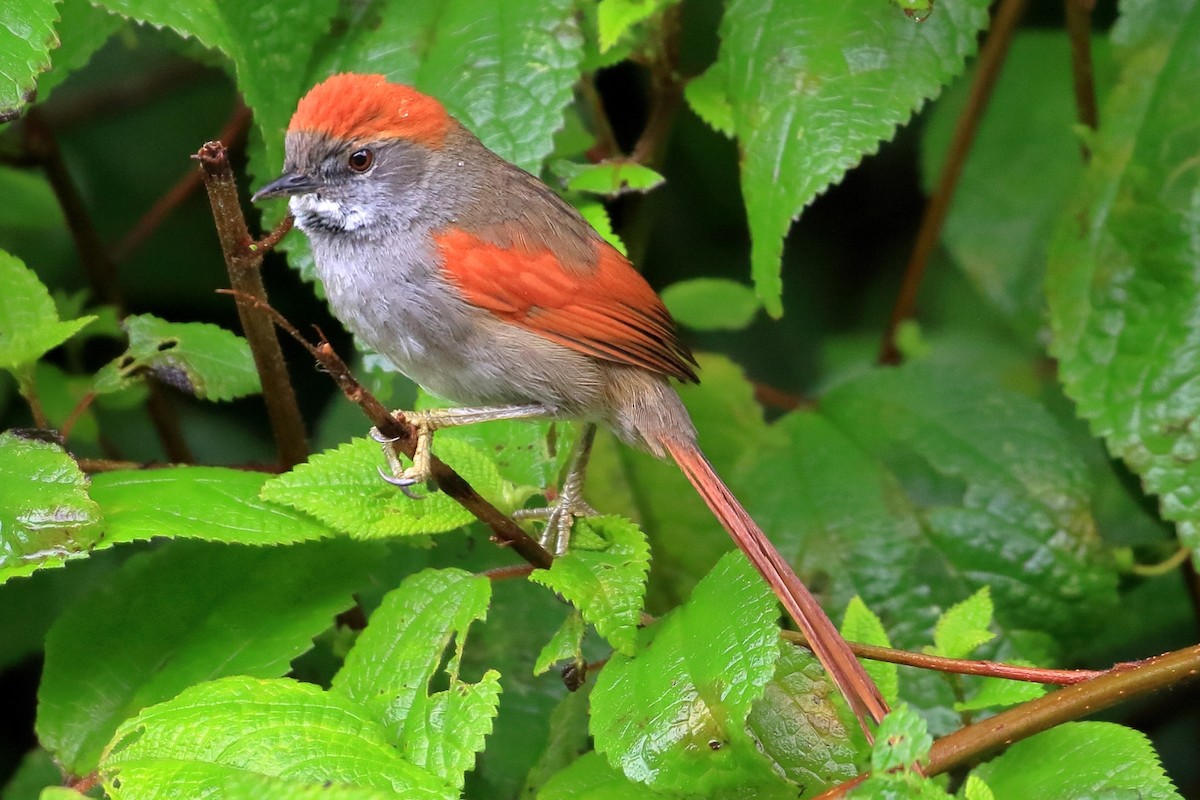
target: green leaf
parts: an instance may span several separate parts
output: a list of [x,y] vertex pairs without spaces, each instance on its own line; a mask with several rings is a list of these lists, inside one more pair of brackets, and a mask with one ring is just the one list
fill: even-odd
[[[892,647],[891,643],[881,620],[864,604],[860,596],[855,595],[847,606],[840,631],[843,637],[849,641],[883,647]],[[888,704],[895,704],[899,695],[899,674],[897,665],[887,662],[864,659],[863,666]]]
[[742,185],[752,236],[751,263],[755,287],[769,314],[782,314],[780,266],[784,237],[793,219],[815,197],[877,146],[963,67],[965,58],[974,52],[977,33],[988,23],[986,0],[941,5],[925,23],[917,24],[897,9],[869,0],[813,5],[786,1],[734,0],[727,7],[720,27],[721,43],[714,81],[722,81],[724,93],[701,83],[705,101],[697,113],[724,122],[713,97],[722,95],[731,102],[733,126],[742,150]]
[[732,280],[717,278],[694,278],[675,283],[665,288],[661,293],[663,301],[675,319],[681,324],[697,330],[741,330],[750,324],[761,305],[751,288]]
[[193,766],[183,774],[228,774],[204,768],[218,766],[305,784],[342,784],[386,790],[414,798],[449,798],[457,795],[445,789],[437,778],[402,759],[388,741],[384,728],[357,703],[341,695],[287,679],[262,680],[237,675],[194,686],[172,700],[150,707],[120,727],[104,756],[100,769],[107,789],[130,783],[123,770],[141,767],[143,779],[157,784],[161,775],[172,775],[181,763]]
[[968,700],[954,703],[954,710],[959,712],[972,711],[1010,706],[1029,701],[1045,694],[1047,690],[1041,684],[1024,681],[1007,680],[988,676],[979,682],[979,688]]
[[874,773],[881,773],[897,769],[910,771],[914,764],[927,762],[933,740],[924,721],[918,713],[906,704],[900,704],[886,716],[877,729],[871,755],[871,768]]
[[585,631],[583,618],[578,610],[572,610],[550,640],[541,650],[535,663],[534,674],[540,675],[548,671],[557,662],[581,658],[582,651],[582,641]]
[[0,123],[15,119],[25,105],[32,101],[38,73],[45,71],[50,65],[49,51],[58,44],[52,27],[58,16],[54,0],[7,0],[4,14],[0,19]]
[[254,119],[262,135],[269,170],[282,164],[283,134],[299,96],[306,88],[309,59],[296,55],[311,52],[316,41],[327,33],[329,23],[337,8],[337,0],[300,0],[284,3],[247,3],[240,0],[194,0],[185,4],[161,2],[157,0],[103,0],[103,5],[112,12],[159,27],[167,27],[227,56],[234,66],[238,89],[254,113]]
[[836,692],[818,661],[808,651],[785,642],[779,642],[780,654],[773,678],[766,685],[763,697],[754,704],[747,720],[747,727],[759,747],[791,781],[808,789],[835,784],[851,779],[857,774],[857,754],[835,704]]
[[995,800],[994,794],[988,785],[980,778],[976,774],[972,774],[967,777],[963,787],[963,795],[966,800]]
[[330,529],[291,509],[259,498],[261,488],[270,476],[266,474],[225,468],[184,466],[150,470],[120,470],[97,474],[92,479],[92,495],[104,514],[103,546],[160,537],[204,539],[208,541],[252,545],[290,544],[332,536]]
[[1069,722],[1015,744],[997,758],[975,770],[975,774],[987,783],[996,798],[1038,798],[1042,800],[1080,800],[1103,797],[1136,797],[1142,800],[1181,800],[1181,796],[1168,779],[1150,742],[1141,732],[1108,722]]
[[224,800],[261,800],[266,797],[281,800],[395,800],[396,793],[387,789],[322,782],[307,782],[246,771],[241,768],[213,762],[150,758],[126,763],[111,772],[106,788],[111,800],[174,800],[178,798],[218,797]]
[[988,628],[992,621],[993,609],[989,587],[984,586],[971,597],[951,607],[940,617],[934,630],[934,642],[933,653],[948,658],[959,659],[967,657],[979,646],[992,640],[996,636]]
[[[0,196],[22,198],[20,203],[0,203],[0,226],[7,230],[26,231],[57,231],[65,228],[65,220],[48,180],[43,173],[0,165]],[[6,292],[11,278],[4,278]],[[5,259],[0,254],[0,264]]]
[[96,376],[95,390],[100,393],[116,391],[126,386],[147,370],[159,380],[195,397],[217,401],[228,400],[262,391],[249,346],[245,339],[215,325],[204,323],[171,323],[148,314],[128,316],[121,324],[129,336],[129,346],[126,352],[104,367]]
[[37,728],[40,740],[73,774],[84,775],[96,767],[99,754],[119,724],[144,707],[169,698],[198,681],[233,673],[269,677],[287,673],[291,660],[311,647],[311,638],[331,624],[333,616],[353,604],[351,594],[379,550],[336,539],[280,550],[185,543],[130,559],[110,581],[81,597],[60,617],[47,636],[45,665],[40,689]]
[[567,197],[584,218],[603,238],[623,255],[628,256],[628,252],[624,243],[614,230],[607,210],[603,203],[592,200],[585,200],[578,197]]
[[[379,472],[386,464],[378,443],[368,438],[361,438],[314,456],[306,463],[265,483],[260,494],[264,500],[293,507],[353,537],[362,539],[440,533],[460,528],[474,519],[473,515],[449,497],[439,492],[432,492],[420,500],[413,500],[382,479]],[[507,495],[506,485],[492,462],[482,453],[464,442],[449,438],[435,438],[435,452],[454,468],[481,494],[497,500]]]
[[665,180],[662,175],[650,168],[635,162],[625,161],[611,161],[593,164],[579,164],[567,161],[558,161],[552,168],[559,178],[566,180],[566,190],[574,192],[585,192],[611,198],[632,192],[645,193],[661,185]]
[[577,521],[570,551],[555,560],[549,570],[534,570],[529,579],[553,590],[581,611],[584,618],[619,652],[630,657],[636,653],[635,643],[649,567],[649,548],[644,534],[636,524],[618,517],[599,517]]
[[639,634],[639,654],[632,658],[616,653],[606,665],[593,688],[591,729],[597,748],[629,778],[658,788],[700,793],[733,786],[779,788],[782,782],[746,734],[744,724],[750,708],[772,676],[779,653],[776,603],[764,584],[740,553],[726,555],[696,587],[688,602]]
[[605,52],[612,48],[620,38],[634,26],[675,3],[678,0],[600,0],[597,9],[597,17],[600,51]]
[[[549,735],[544,751],[534,767],[529,771],[520,794],[521,797],[546,797],[541,793],[549,782],[576,762],[596,754],[592,752],[588,730],[589,686],[585,685],[579,691],[568,693],[554,709],[550,716]],[[618,772],[606,767],[632,790],[638,785],[631,784]]]
[[316,70],[316,78],[337,71],[384,73],[391,80],[407,83],[436,97],[493,151],[535,174],[552,149],[554,132],[563,125],[563,114],[571,100],[583,47],[572,0],[444,0],[438,3],[390,3],[368,24],[353,24],[342,40],[335,40],[330,54]]
[[122,21],[119,17],[91,4],[86,0],[63,0],[60,6],[61,18],[55,26],[55,32],[61,44],[51,53],[52,68],[40,76],[37,83],[38,102],[45,102],[53,90],[78,69],[86,65],[93,55],[120,26]]
[[1051,351],[1058,361],[1064,388],[1092,429],[1140,478],[1144,489],[1159,496],[1162,517],[1177,523],[1181,540],[1191,548],[1200,548],[1200,497],[1193,489],[1200,477],[1200,433],[1193,424],[1200,407],[1192,382],[1200,366],[1200,351],[1194,345],[1200,298],[1194,272],[1200,256],[1200,218],[1196,213],[1200,174],[1194,167],[1195,149],[1183,143],[1192,139],[1194,88],[1200,78],[1200,6],[1193,4],[1138,4],[1130,7],[1114,37],[1127,48],[1118,85],[1101,112],[1102,125],[1092,143],[1092,157],[1081,188],[1061,220],[1052,248],[1046,285],[1053,336]]
[[691,109],[707,124],[719,133],[731,138],[735,136],[734,107],[727,90],[726,64],[719,62],[709,67],[705,72],[689,81],[685,88],[685,96]]
[[0,436],[0,584],[13,577],[27,575],[42,567],[59,566],[66,558],[87,553],[95,543],[100,532],[101,512],[87,492],[87,480],[76,463],[59,445],[34,439],[25,439],[11,432],[2,432]]
[[[1053,228],[1083,169],[1079,138],[1072,129],[1077,120],[1070,71],[1059,68],[1070,61],[1070,44],[1064,31],[1023,31],[1014,39],[960,178],[943,232],[943,241],[957,263],[985,299],[998,309],[1015,329],[1031,340],[1045,324],[1045,264]],[[923,184],[931,190],[942,167],[954,129],[967,101],[969,82],[964,80],[953,86],[933,108],[922,138]],[[1109,83],[1109,50],[1103,38],[1092,42],[1093,65],[1100,88]]]
[[[12,371],[28,366],[52,349],[63,343],[96,317],[88,316],[66,321],[59,321],[57,312],[49,293],[33,271],[15,257],[0,250],[0,360],[0,368]],[[0,19],[0,31],[5,22]]]
[[649,800],[676,796],[662,794],[643,784],[632,782],[610,764],[598,752],[588,752],[549,779],[537,795],[538,800]]
[[[409,761],[442,777],[448,785],[461,789],[465,772],[470,769],[492,726],[500,690],[498,673],[490,669],[476,685],[459,681],[458,673],[466,633],[472,622],[485,618],[492,590],[489,580],[458,569],[426,570],[412,576],[385,597],[332,682],[332,690],[366,707],[388,732],[389,738]],[[456,650],[446,667],[450,684],[448,690],[427,694],[450,639],[454,638]]]
[[61,771],[47,751],[38,746],[24,755],[16,769],[6,783],[0,786],[0,797],[4,800],[28,800],[38,796],[45,787],[55,787],[62,783],[63,776]]

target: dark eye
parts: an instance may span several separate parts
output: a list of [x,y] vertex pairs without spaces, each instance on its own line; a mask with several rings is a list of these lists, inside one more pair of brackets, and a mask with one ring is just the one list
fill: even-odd
[[366,172],[371,166],[374,160],[374,153],[369,149],[360,149],[350,154],[347,163],[351,170],[360,173]]

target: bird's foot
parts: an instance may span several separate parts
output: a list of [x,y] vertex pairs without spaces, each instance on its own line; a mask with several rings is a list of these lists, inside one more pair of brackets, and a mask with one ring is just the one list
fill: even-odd
[[564,486],[564,490],[552,505],[541,508],[524,509],[514,512],[513,519],[519,522],[527,520],[539,520],[545,522],[539,538],[540,544],[557,557],[563,555],[568,548],[574,523],[577,518],[598,516],[598,512],[585,502],[578,490],[569,491]]
[[379,443],[388,464],[388,472],[379,467],[380,477],[386,482],[398,488],[410,499],[424,499],[425,495],[411,488],[426,483],[430,480],[432,473],[431,445],[433,433],[437,426],[436,421],[428,412],[402,412],[405,419],[412,425],[416,433],[416,444],[411,466],[405,467],[400,459],[400,455],[395,445],[396,439],[383,436],[376,428],[372,428],[369,435]]

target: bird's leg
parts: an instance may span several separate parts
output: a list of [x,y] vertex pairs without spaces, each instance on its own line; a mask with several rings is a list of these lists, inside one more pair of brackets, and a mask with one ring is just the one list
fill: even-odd
[[431,443],[434,431],[439,429],[499,420],[547,418],[552,416],[551,410],[541,405],[515,405],[509,406],[431,409],[424,411],[400,412],[416,431],[416,443],[411,467],[405,468],[401,462],[393,440],[383,436],[373,427],[370,436],[380,443],[390,471],[390,475],[380,472],[385,481],[399,487],[407,496],[416,498],[420,496],[413,493],[409,487],[428,481],[431,477],[432,465]]
[[573,525],[576,518],[586,516],[594,516],[598,513],[583,500],[582,492],[586,469],[596,431],[596,424],[587,423],[575,445],[569,458],[565,476],[558,496],[554,503],[544,508],[518,510],[512,517],[518,521],[529,519],[545,519],[545,526],[540,537],[542,545],[556,556],[562,555],[567,550]]

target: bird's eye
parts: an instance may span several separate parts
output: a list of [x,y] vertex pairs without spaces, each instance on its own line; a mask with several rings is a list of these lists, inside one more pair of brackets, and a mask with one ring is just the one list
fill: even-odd
[[360,149],[350,154],[347,163],[351,170],[360,173],[366,172],[372,166],[374,159],[374,153],[369,149]]

